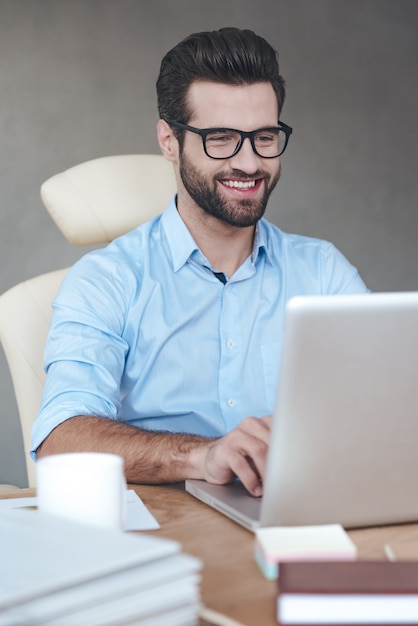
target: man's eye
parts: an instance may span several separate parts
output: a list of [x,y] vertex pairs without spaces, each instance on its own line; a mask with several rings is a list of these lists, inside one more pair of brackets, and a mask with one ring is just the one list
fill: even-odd
[[213,145],[222,145],[230,143],[236,141],[236,136],[232,133],[215,133],[217,134],[212,134],[208,135],[206,141]]
[[261,144],[270,144],[276,141],[277,137],[277,135],[272,133],[262,133],[264,134],[256,135],[255,139],[256,143]]

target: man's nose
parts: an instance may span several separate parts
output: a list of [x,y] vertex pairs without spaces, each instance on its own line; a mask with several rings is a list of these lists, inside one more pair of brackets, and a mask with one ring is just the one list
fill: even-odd
[[243,142],[238,152],[234,156],[230,158],[231,164],[234,169],[239,169],[249,174],[254,172],[258,170],[260,166],[260,158],[254,151],[249,137],[246,137]]

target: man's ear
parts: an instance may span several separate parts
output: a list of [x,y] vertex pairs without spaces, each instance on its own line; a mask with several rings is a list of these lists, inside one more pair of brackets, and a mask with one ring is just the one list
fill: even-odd
[[157,126],[157,136],[159,144],[161,150],[163,155],[167,160],[177,162],[178,160],[179,148],[178,141],[174,134],[173,130],[165,120],[159,119]]

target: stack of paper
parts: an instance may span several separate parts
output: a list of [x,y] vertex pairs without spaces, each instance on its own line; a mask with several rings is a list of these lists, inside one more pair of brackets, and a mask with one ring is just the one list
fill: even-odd
[[2,511],[0,517],[0,626],[24,625],[63,626],[99,626],[130,624],[145,626],[191,626],[197,624],[200,607],[200,561],[182,553],[180,545],[174,541],[95,528],[33,511],[17,509]]

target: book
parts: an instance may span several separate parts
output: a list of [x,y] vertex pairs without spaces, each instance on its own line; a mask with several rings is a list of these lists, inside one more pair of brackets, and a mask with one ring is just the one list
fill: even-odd
[[373,624],[381,626],[412,624],[418,625],[418,561],[365,561],[343,562],[324,561],[322,562],[288,562],[281,565],[277,605],[277,618],[280,624],[298,626],[309,624],[319,626],[326,624],[338,625],[342,624],[362,626]]
[[98,624],[102,626],[132,623],[144,625],[164,623],[188,625],[196,623],[200,607],[200,577],[201,563],[198,559],[182,553],[180,543],[170,540],[93,527],[28,509],[14,509],[0,512],[0,626],[12,626],[34,624],[61,626]]
[[280,562],[286,561],[333,560],[354,560],[357,556],[357,548],[344,529],[340,524],[321,525],[286,527],[272,527],[256,529],[255,538],[255,558],[265,577],[269,580],[276,579],[279,574]]

